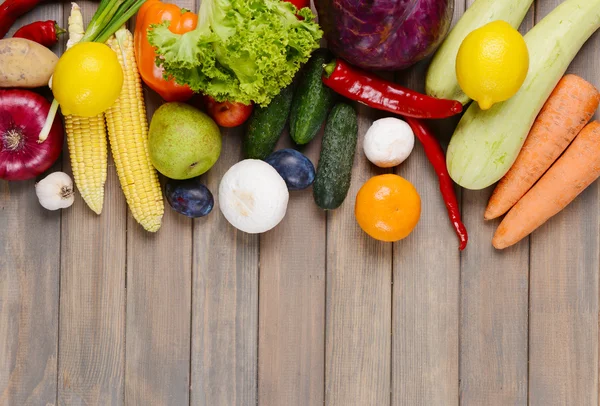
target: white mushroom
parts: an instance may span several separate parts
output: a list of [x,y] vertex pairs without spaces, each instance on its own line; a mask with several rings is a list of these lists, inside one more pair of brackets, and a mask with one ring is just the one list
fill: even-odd
[[386,168],[396,166],[405,161],[413,150],[414,144],[414,133],[407,123],[397,118],[389,117],[374,121],[372,125],[366,133],[363,145],[365,156],[374,164],[379,167]]
[[231,167],[224,175],[219,186],[219,207],[225,217],[233,226],[242,231],[253,234],[265,232],[275,227],[282,220],[286,213],[289,195],[285,181],[272,166],[261,160],[248,159],[239,162]]

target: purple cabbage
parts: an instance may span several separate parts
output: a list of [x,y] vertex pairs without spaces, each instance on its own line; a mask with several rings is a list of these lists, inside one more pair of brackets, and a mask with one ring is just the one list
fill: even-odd
[[451,24],[455,0],[315,0],[320,23],[324,31],[328,46],[336,55],[361,68],[375,70],[397,70],[406,68],[430,55],[436,49],[448,32]]

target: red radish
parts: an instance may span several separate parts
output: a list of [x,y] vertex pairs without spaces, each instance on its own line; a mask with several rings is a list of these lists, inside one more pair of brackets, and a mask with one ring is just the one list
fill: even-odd
[[247,105],[235,102],[218,102],[209,96],[205,96],[204,102],[206,106],[206,110],[209,116],[214,119],[219,126],[226,127],[236,127],[244,123],[250,116],[253,110],[253,104]]
[[9,89],[0,91],[0,179],[12,181],[32,179],[41,174],[51,167],[59,157],[62,149],[64,133],[60,120],[56,116],[46,139],[40,139],[40,133],[48,115],[51,105],[43,96],[27,90]]

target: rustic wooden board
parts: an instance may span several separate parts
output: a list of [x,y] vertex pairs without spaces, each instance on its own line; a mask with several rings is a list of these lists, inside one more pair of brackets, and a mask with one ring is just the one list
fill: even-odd
[[[48,212],[40,206],[34,190],[35,181],[9,182],[0,180],[0,405],[38,405],[55,404],[57,399],[57,382],[59,291],[59,275],[61,247],[61,212]],[[18,27],[34,21],[52,19],[62,22],[63,5],[43,5],[17,21],[6,37],[11,36]],[[61,169],[60,159],[49,171],[57,171]]]
[[[288,208],[289,215],[273,230],[261,236],[260,244],[259,337],[259,403],[266,405],[322,406],[324,398],[325,279],[326,265],[326,232],[325,213],[314,204],[311,189],[304,191],[291,192]],[[321,134],[303,150],[317,168],[321,142]],[[276,149],[292,147],[293,143],[286,131]]]
[[[190,360],[192,241],[192,227],[191,220],[174,212],[165,201],[165,213],[160,231],[155,234],[147,233],[133,218],[129,211],[127,218],[127,311],[126,334],[126,376],[125,403],[151,405],[176,404],[189,404]],[[149,118],[160,103],[160,98],[152,92],[145,92]]]
[[[353,215],[355,193],[369,177],[383,172],[366,161],[359,141],[351,190],[342,208],[326,214],[314,206],[311,190],[292,193],[286,218],[277,228],[261,236],[243,234],[229,225],[218,209],[218,186],[223,173],[240,159],[242,129],[223,130],[223,153],[217,165],[203,178],[217,200],[209,217],[192,221],[166,208],[163,228],[155,236],[144,232],[129,214],[111,161],[104,210],[97,218],[78,197],[74,207],[60,213],[47,212],[38,205],[32,182],[0,182],[0,405],[52,405],[115,404],[230,406],[267,405],[510,405],[598,404],[598,303],[600,256],[599,188],[596,183],[565,210],[516,247],[498,253],[490,243],[498,222],[483,222],[483,212],[491,191],[460,191],[463,215],[471,238],[468,249],[461,255],[438,190],[436,177],[418,143],[410,159],[394,171],[414,183],[422,197],[422,216],[418,227],[408,239],[392,245],[373,241],[358,228]],[[569,68],[599,86],[600,36],[596,35]],[[66,21],[67,3],[41,6],[15,25],[47,18]],[[426,62],[395,76],[399,82],[422,90]],[[387,115],[358,105],[360,141],[373,120]],[[455,121],[432,122],[436,134],[446,143]],[[561,0],[537,0],[536,22]],[[305,151],[316,165],[321,141],[316,139]],[[156,93],[146,92],[150,115],[160,103]],[[70,170],[67,153],[53,170]],[[80,2],[88,19],[97,3]],[[529,13],[523,31],[533,25],[534,13]],[[457,0],[455,22],[466,2]],[[177,3],[195,10],[196,0]],[[286,135],[278,147],[292,145]]]
[[[125,275],[126,231],[123,226],[126,220],[126,206],[113,163],[110,158],[105,193],[105,200],[102,215],[98,216],[89,209],[78,195],[72,208],[63,212],[61,243],[61,283],[58,399],[59,404],[77,405],[94,404],[118,404],[123,402],[125,334]],[[96,9],[96,4],[82,1],[81,6],[85,22],[89,21]],[[68,151],[65,147],[63,166],[67,173],[72,173]],[[64,22],[68,19],[71,7],[64,7]]]
[[54,403],[56,399],[59,290],[60,246],[60,212],[49,213],[39,205],[34,189],[34,181],[20,182],[0,182],[0,277],[0,405],[39,404]]
[[[421,197],[421,218],[415,231],[405,240],[394,244],[393,261],[392,338],[392,405],[450,405],[458,403],[459,295],[460,257],[457,238],[449,221],[446,208],[440,192],[437,176],[426,156],[420,143],[416,141],[414,150],[409,159],[396,169],[395,173],[406,178],[416,186]],[[423,93],[425,76],[429,61],[423,61],[407,71],[396,75],[397,82]],[[440,140],[448,140],[457,120],[445,120],[433,128]],[[454,24],[464,11],[464,3],[455,4]]]
[[[460,391],[461,405],[488,405],[527,404],[527,368],[528,346],[527,326],[528,320],[528,283],[529,253],[528,240],[504,252],[498,252],[491,246],[491,240],[499,221],[484,222],[483,214],[493,187],[480,191],[462,190],[463,215],[471,240],[470,245],[461,256],[460,369]],[[533,7],[520,27],[523,33],[533,26]],[[467,5],[472,4],[473,0],[468,0]]]
[[241,129],[223,130],[223,147],[221,156],[215,166],[205,177],[207,187],[214,193],[215,207],[209,216],[194,221],[193,300],[191,382],[191,403],[199,406],[228,405],[242,406],[255,404],[257,399],[258,279],[259,237],[238,231],[229,224],[218,208],[218,188],[221,177],[230,167],[241,159]]
[[352,174],[352,184],[345,201],[341,207],[327,213],[327,269],[325,401],[326,406],[349,405],[381,405],[390,403],[391,355],[391,309],[392,245],[376,241],[361,230],[354,218],[355,197],[361,185],[374,175],[386,172],[374,167],[361,152],[364,134],[378,114],[363,106],[355,107],[360,114],[359,125],[359,136]]
[[[598,405],[598,270],[600,266],[598,232],[600,224],[598,197],[598,183],[594,183],[564,210],[531,235],[530,304],[530,340],[529,373],[530,385],[529,402],[532,406],[565,404],[582,405]],[[596,66],[600,56],[600,36],[596,35],[586,44],[568,70],[600,87],[600,72]],[[559,4],[559,0],[538,1],[536,12],[536,22],[540,20]]]

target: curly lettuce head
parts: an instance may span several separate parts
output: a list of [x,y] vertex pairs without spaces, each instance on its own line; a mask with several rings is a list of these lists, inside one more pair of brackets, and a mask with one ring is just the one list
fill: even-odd
[[308,7],[297,12],[304,20],[299,20],[296,16],[297,11],[292,4],[279,0],[202,0],[199,12],[199,21],[196,29],[182,35],[172,33],[168,28],[169,21],[149,28],[149,42],[156,47],[157,61],[163,65],[166,77],[172,77],[180,84],[186,84],[195,91],[210,95],[218,101],[232,101],[247,104],[251,102],[264,106],[285,87],[291,83],[296,72],[318,46],[322,33]]

